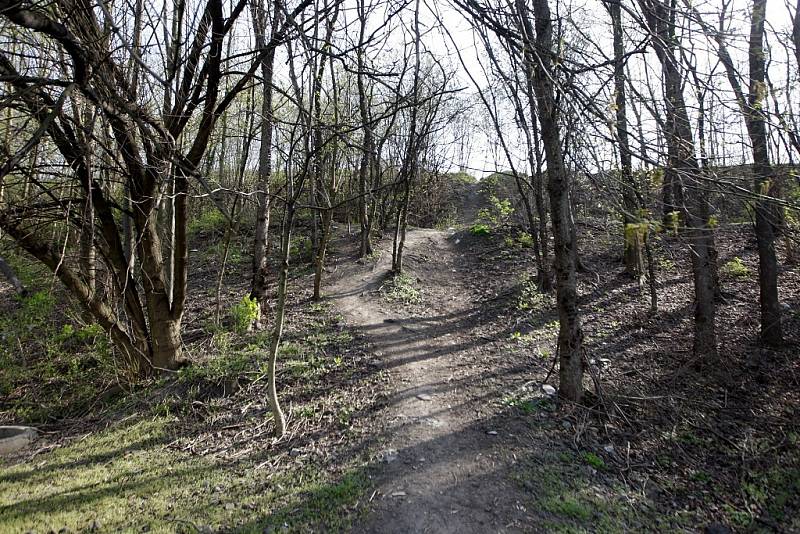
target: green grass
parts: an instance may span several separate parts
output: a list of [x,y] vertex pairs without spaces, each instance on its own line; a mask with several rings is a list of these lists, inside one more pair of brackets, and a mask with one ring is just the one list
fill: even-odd
[[663,528],[656,528],[660,517],[649,504],[642,503],[642,496],[628,490],[623,485],[599,481],[586,464],[586,454],[573,454],[567,450],[537,453],[537,457],[522,461],[514,479],[527,491],[532,502],[528,502],[528,509],[539,511],[542,532],[619,532],[642,531],[642,525],[651,525],[643,531],[672,531],[679,522],[676,518]]
[[544,500],[543,505],[544,509],[553,514],[572,519],[582,521],[587,521],[592,515],[590,503],[571,496],[564,497],[560,496],[553,496]]
[[355,502],[366,492],[367,479],[359,469],[328,478],[311,464],[287,463],[285,470],[277,473],[268,468],[255,469],[260,458],[229,464],[167,448],[173,437],[171,430],[176,420],[167,416],[119,423],[104,431],[91,434],[64,447],[38,456],[29,463],[3,467],[0,477],[0,532],[82,530],[94,525],[103,531],[109,531],[194,532],[201,527],[248,532],[263,532],[265,528],[287,525],[289,531],[305,531],[316,525],[328,530],[347,529]]
[[584,452],[582,456],[584,461],[589,465],[598,470],[606,470],[606,465],[604,460],[594,453],[590,452]]

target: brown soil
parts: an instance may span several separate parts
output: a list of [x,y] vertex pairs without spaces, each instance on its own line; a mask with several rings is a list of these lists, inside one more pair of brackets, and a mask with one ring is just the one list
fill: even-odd
[[[618,238],[612,225],[600,222],[579,226],[583,262],[589,270],[579,273],[588,362],[600,388],[587,376],[596,404],[587,408],[561,405],[541,391],[543,383],[558,385],[551,372],[557,326],[552,296],[526,309],[519,304],[526,292],[521,278],[533,271],[530,250],[501,245],[511,230],[480,238],[462,228],[473,220],[479,199],[473,191],[465,207],[460,230],[411,229],[408,234],[405,272],[415,280],[423,302],[410,305],[387,301],[383,292],[391,262],[391,240],[385,240],[378,261],[355,262],[354,235],[337,239],[327,293],[350,324],[362,331],[381,367],[389,372],[391,388],[374,417],[372,434],[379,440],[366,518],[357,528],[359,532],[393,532],[642,531],[735,531],[749,529],[790,532],[799,527],[800,460],[797,450],[798,407],[797,312],[798,275],[789,267],[782,277],[782,297],[791,307],[786,315],[786,347],[768,352],[757,346],[756,290],[752,277],[723,279],[727,300],[719,305],[719,333],[725,365],[691,359],[691,282],[683,242],[663,238],[657,245],[660,310],[649,316],[647,294],[624,276],[617,255]],[[754,254],[746,227],[719,229],[720,265],[738,255],[755,271]]]
[[[405,272],[415,280],[424,301],[414,307],[390,302],[382,297],[381,287],[388,282],[391,260],[391,242],[381,244],[377,261],[354,262],[352,238],[344,236],[337,245],[347,252],[333,266],[335,272],[327,293],[349,322],[366,335],[381,366],[390,372],[395,387],[375,419],[379,424],[380,452],[375,459],[384,466],[376,474],[371,513],[357,530],[364,532],[501,532],[521,530],[527,521],[522,492],[510,479],[510,468],[504,449],[515,436],[498,432],[484,398],[492,392],[473,389],[487,373],[476,348],[482,343],[476,329],[481,325],[480,285],[475,285],[472,270],[476,258],[462,242],[462,235],[454,230],[411,229],[407,232]],[[462,221],[474,220],[478,197],[473,190],[462,212]]]

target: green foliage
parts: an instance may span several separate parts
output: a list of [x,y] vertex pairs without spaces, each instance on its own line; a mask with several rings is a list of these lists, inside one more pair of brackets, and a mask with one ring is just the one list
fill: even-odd
[[[628,489],[611,481],[611,491],[598,491],[597,479],[590,474],[580,459],[565,451],[538,451],[531,454],[530,460],[523,459],[516,465],[514,477],[531,498],[531,506],[546,512],[552,516],[542,530],[549,532],[620,532],[643,531],[643,525],[650,525],[658,516],[657,511],[651,514],[648,507],[631,506],[639,501]],[[644,528],[644,530],[662,530],[657,528]]]
[[521,248],[531,248],[533,245],[533,238],[530,233],[524,232],[519,232],[516,237],[508,236],[504,237],[504,245],[508,248],[518,249]]
[[21,462],[4,467],[0,478],[0,532],[179,532],[232,531],[248,533],[277,532],[350,532],[356,503],[365,493],[370,480],[362,469],[346,466],[336,475],[306,457],[284,463],[265,480],[264,470],[256,467],[264,460],[252,454],[231,463],[165,445],[174,440],[175,414],[170,402],[158,402],[153,409],[154,415],[125,419],[121,422],[37,455],[35,462]]
[[478,220],[492,229],[507,223],[509,219],[515,212],[510,200],[506,198],[501,199],[492,194],[489,198],[490,208],[483,208],[478,211]]
[[402,272],[401,274],[395,275],[382,286],[380,290],[387,301],[392,302],[398,302],[406,304],[419,304],[422,300],[422,296],[414,278]]
[[544,503],[544,509],[554,514],[581,521],[586,521],[591,517],[592,511],[585,502],[573,497],[567,497],[563,498],[553,498],[547,499]]
[[479,236],[488,235],[492,232],[488,225],[480,223],[475,223],[469,228],[471,234]]
[[586,451],[582,455],[583,460],[589,465],[593,467],[598,470],[606,470],[606,465],[604,460],[594,453]]
[[681,221],[680,220],[680,211],[673,211],[665,214],[665,223],[667,227],[667,230],[676,235],[677,235]]
[[725,276],[733,278],[744,278],[752,275],[751,269],[746,265],[743,262],[740,257],[734,257],[733,259],[725,263],[720,269],[720,273]]
[[517,241],[521,247],[526,248],[533,248],[533,237],[530,233],[526,232],[520,232],[517,237]]
[[502,403],[507,406],[516,408],[525,414],[529,415],[543,409],[545,410],[550,409],[552,405],[549,399],[543,398],[528,398],[518,395],[509,395],[502,400]]
[[[206,381],[211,382],[218,382],[230,378],[238,378],[249,372],[258,370],[257,355],[251,352],[231,350],[230,346],[225,341],[224,351],[203,362],[199,362],[181,369],[178,373],[179,379],[188,382]],[[224,333],[221,338],[215,337],[215,344],[221,339],[230,339]]]
[[624,226],[624,239],[626,247],[642,246],[647,239],[650,226],[650,222],[646,220],[636,223],[629,223]]
[[473,176],[468,173],[464,172],[457,172],[453,173],[450,173],[446,176],[456,182],[459,182],[464,184],[471,185],[477,183],[477,179]]
[[258,319],[260,311],[258,301],[254,298],[252,298],[248,295],[244,295],[240,301],[231,307],[230,314],[235,332],[241,334],[247,331],[253,323]]
[[299,236],[292,238],[290,246],[290,256],[300,262],[306,262],[311,260],[313,252],[311,239],[306,236]]
[[219,210],[215,208],[210,208],[203,211],[191,220],[188,225],[188,231],[190,235],[210,234],[215,233],[221,233],[226,226],[227,222],[225,218]]
[[517,309],[524,311],[529,311],[538,312],[552,309],[555,303],[552,294],[543,293],[538,289],[536,278],[532,275],[524,275],[520,281],[520,292],[517,301]]
[[[217,263],[221,261],[225,251],[225,244],[222,240],[203,249],[201,253],[201,256],[204,261]],[[234,241],[232,241],[228,249],[227,263],[233,266],[242,264],[246,259],[239,245]]]
[[[61,418],[85,409],[96,401],[97,396],[106,388],[117,381],[120,372],[114,359],[110,340],[104,329],[97,324],[79,325],[68,321],[62,312],[56,310],[56,298],[48,292],[39,291],[19,300],[19,306],[10,313],[0,316],[0,382],[0,396],[6,398],[9,411],[17,421],[35,423],[52,418],[52,413]],[[35,397],[32,403],[28,396]]]

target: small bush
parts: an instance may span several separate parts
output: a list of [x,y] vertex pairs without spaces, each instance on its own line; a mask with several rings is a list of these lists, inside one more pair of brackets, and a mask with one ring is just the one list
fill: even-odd
[[740,257],[734,257],[733,259],[724,264],[720,271],[725,276],[735,278],[744,278],[752,275],[751,269],[746,265],[743,262]]
[[407,304],[419,304],[422,300],[421,293],[415,284],[415,280],[411,277],[405,274],[400,274],[393,277],[381,290],[383,292],[385,299],[391,302],[401,302]]
[[524,248],[533,248],[533,239],[532,235],[526,232],[521,232],[517,237],[517,243]]
[[226,224],[226,219],[218,209],[209,209],[200,213],[197,217],[190,221],[188,227],[188,231],[190,235],[204,234],[208,234],[216,232],[222,232]]
[[553,307],[555,303],[552,295],[540,291],[538,285],[536,277],[531,275],[527,275],[522,277],[520,281],[520,293],[517,299],[517,308],[523,311],[528,310],[537,312],[547,310]]
[[490,207],[479,210],[478,215],[479,221],[491,227],[496,227],[505,224],[514,213],[514,209],[509,199],[501,199],[494,195],[489,196]]
[[247,331],[252,323],[258,319],[259,311],[258,301],[246,294],[240,301],[231,307],[230,314],[233,324],[234,331],[241,334]]
[[300,236],[292,239],[290,246],[290,256],[300,262],[306,262],[311,261],[313,254],[311,239],[305,236]]
[[491,231],[488,225],[480,223],[475,223],[470,228],[470,232],[474,235],[481,236],[486,235],[490,235]]

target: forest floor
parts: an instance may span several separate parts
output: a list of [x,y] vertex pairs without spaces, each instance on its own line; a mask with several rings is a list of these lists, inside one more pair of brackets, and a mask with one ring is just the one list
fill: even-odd
[[294,263],[286,338],[281,347],[278,382],[291,429],[284,440],[273,440],[263,375],[268,334],[234,331],[230,315],[247,286],[248,238],[235,245],[217,322],[214,307],[219,233],[196,234],[185,341],[193,366],[130,391],[119,392],[102,345],[91,328],[71,333],[60,325],[64,314],[40,298],[15,305],[0,285],[3,374],[0,378],[0,422],[30,422],[43,432],[33,448],[0,462],[0,531],[300,532],[800,532],[800,271],[787,264],[780,277],[787,343],[777,351],[757,346],[755,250],[747,225],[731,225],[717,232],[725,293],[719,308],[720,361],[708,362],[691,358],[691,283],[681,242],[668,236],[657,242],[660,312],[649,315],[647,293],[623,275],[618,259],[619,229],[611,222],[583,217],[578,231],[584,265],[579,281],[588,362],[597,383],[586,378],[594,402],[587,408],[560,403],[546,386],[558,386],[552,370],[558,326],[553,296],[536,292],[530,250],[517,228],[500,224],[485,236],[469,231],[487,197],[475,187],[450,229],[409,229],[403,277],[390,278],[391,242],[385,238],[369,260],[355,260],[355,237],[340,227],[332,247],[323,302],[312,302],[309,292],[311,273],[300,261]]
[[454,228],[443,230],[415,228],[409,231],[403,277],[390,279],[391,243],[384,243],[372,260],[356,263],[352,239],[342,241],[329,298],[366,339],[393,387],[374,420],[378,462],[368,512],[355,530],[363,532],[516,532],[739,531],[800,532],[800,423],[798,342],[798,272],[788,265],[782,276],[787,345],[778,350],[763,350],[755,341],[757,322],[747,302],[757,302],[753,248],[747,226],[735,225],[719,233],[724,292],[719,308],[722,363],[691,359],[691,283],[678,239],[664,238],[657,250],[660,310],[651,315],[646,291],[624,276],[614,250],[617,239],[613,225],[601,222],[580,226],[585,270],[578,276],[590,374],[599,381],[591,385],[593,405],[588,408],[560,404],[548,386],[558,386],[552,365],[558,327],[553,297],[535,292],[530,255],[520,243],[518,231],[499,227],[489,235],[474,235],[469,229],[487,198],[476,189],[465,204]]

